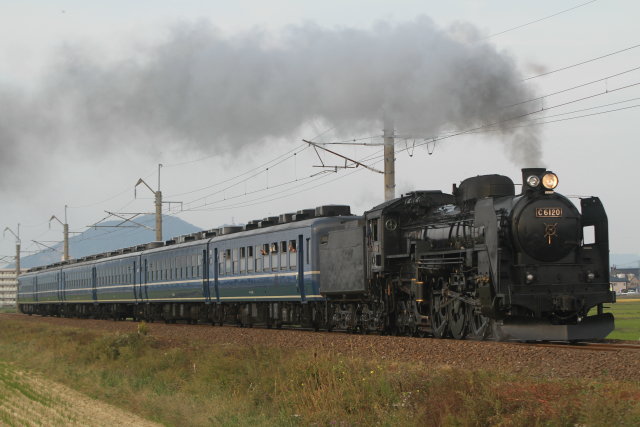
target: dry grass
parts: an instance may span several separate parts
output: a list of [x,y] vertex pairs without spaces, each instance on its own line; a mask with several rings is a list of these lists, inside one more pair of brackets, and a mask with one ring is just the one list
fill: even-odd
[[26,369],[40,370],[50,378],[95,397],[167,425],[329,425],[333,426],[362,425],[480,426],[489,425],[514,426],[525,425],[640,425],[640,386],[639,382],[619,381],[605,384],[579,379],[568,381],[521,378],[496,371],[468,371],[444,367],[436,368],[395,361],[376,362],[362,358],[348,357],[334,351],[319,353],[306,350],[286,352],[276,348],[230,346],[202,343],[180,348],[165,346],[147,334],[147,328],[141,324],[137,333],[116,335],[3,320],[0,326],[0,360],[11,361]]
[[59,384],[44,379],[39,376],[18,370],[13,366],[0,362],[0,424],[10,426],[36,425],[57,426],[153,426],[154,424],[122,410],[86,397],[77,392]]

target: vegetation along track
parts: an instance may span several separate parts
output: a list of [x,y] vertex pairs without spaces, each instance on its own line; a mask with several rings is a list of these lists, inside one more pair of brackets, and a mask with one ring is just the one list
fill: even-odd
[[535,347],[558,348],[573,350],[600,351],[618,352],[619,351],[640,351],[640,344],[636,344],[627,342],[613,342],[588,342],[566,343],[547,342],[533,343],[523,343],[523,345],[535,346]]
[[[635,379],[640,368],[640,359],[634,351],[626,351],[626,347],[608,351],[599,350],[598,344],[579,346],[548,344],[537,344],[501,343],[482,341],[444,340],[438,339],[303,331],[178,324],[148,323],[149,334],[163,347],[185,347],[193,345],[204,345],[242,347],[275,347],[295,351],[305,349],[320,353],[342,354],[348,357],[415,363],[433,367],[446,366],[466,369],[497,370],[538,377],[557,378],[595,378],[606,377],[620,379]],[[70,327],[91,330],[101,333],[131,333],[137,330],[138,324],[133,322],[30,316],[19,314],[0,314],[0,328],[9,327],[12,322],[23,322],[34,325],[46,323],[62,328]],[[584,348],[592,351],[575,351],[573,347]]]

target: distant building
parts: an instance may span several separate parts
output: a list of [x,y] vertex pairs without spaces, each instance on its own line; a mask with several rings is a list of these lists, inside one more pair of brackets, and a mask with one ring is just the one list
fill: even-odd
[[628,280],[625,278],[621,278],[613,276],[611,277],[610,278],[610,290],[617,292],[615,293],[620,295],[623,291],[627,293],[628,287]]
[[615,266],[611,267],[610,281],[612,290],[616,290],[617,293],[631,291],[637,291],[640,283],[640,268],[619,268]]
[[12,306],[16,306],[17,286],[18,282],[16,279],[16,269],[0,269],[0,307]]

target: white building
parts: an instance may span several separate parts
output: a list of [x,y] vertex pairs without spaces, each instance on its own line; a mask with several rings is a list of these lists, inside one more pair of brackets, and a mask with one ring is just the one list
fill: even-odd
[[0,307],[12,306],[16,306],[17,286],[18,282],[16,279],[16,269],[0,269]]

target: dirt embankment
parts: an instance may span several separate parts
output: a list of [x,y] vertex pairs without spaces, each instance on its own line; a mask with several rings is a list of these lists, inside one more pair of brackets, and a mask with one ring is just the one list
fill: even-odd
[[[524,344],[446,340],[400,337],[286,330],[250,329],[227,326],[223,327],[204,325],[169,324],[154,323],[148,325],[150,334],[166,346],[182,346],[188,343],[243,346],[255,345],[338,353],[361,358],[420,363],[430,366],[449,366],[467,369],[497,369],[514,373],[552,378],[590,378],[607,377],[619,379],[634,379],[640,371],[640,359],[637,352],[625,350],[608,351],[590,350],[574,350],[566,348],[528,346]],[[133,322],[117,322],[102,320],[87,320],[29,316],[17,314],[1,314],[0,319],[5,318],[27,322],[46,322],[54,325],[84,328],[110,332],[134,332],[138,325]]]

